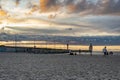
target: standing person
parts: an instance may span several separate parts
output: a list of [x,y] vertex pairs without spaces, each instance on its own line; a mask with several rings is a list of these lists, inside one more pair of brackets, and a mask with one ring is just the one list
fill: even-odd
[[108,53],[106,45],[103,49],[104,56],[105,55],[109,54]]
[[93,46],[91,42],[89,46],[90,55],[92,56]]
[[67,42],[67,50],[69,50],[69,44]]

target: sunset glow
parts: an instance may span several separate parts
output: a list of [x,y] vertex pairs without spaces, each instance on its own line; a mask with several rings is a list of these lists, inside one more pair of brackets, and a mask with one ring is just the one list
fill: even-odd
[[[109,41],[114,40],[112,37],[116,36],[120,36],[120,0],[0,0],[0,28],[1,40],[5,40],[9,41],[14,40],[14,37],[16,34],[19,39],[19,36],[21,41],[26,41],[20,38],[23,38],[31,41],[33,40],[42,41],[35,36],[44,36],[44,37],[40,39],[47,41],[50,39],[48,37],[54,36],[57,37],[62,37],[66,36],[67,37],[71,36],[73,37],[92,36],[99,36],[97,37],[106,36],[111,36],[112,40],[111,38]],[[99,43],[104,43],[105,40],[107,44],[106,38],[104,41]],[[77,40],[78,41],[73,40],[78,43],[81,41]],[[26,35],[31,35],[31,37],[29,37]],[[34,35],[34,40],[32,36],[32,35]],[[67,40],[67,38],[66,38],[63,40]],[[119,44],[120,44],[118,40],[117,42]],[[98,39],[97,39],[98,41],[100,40]],[[89,40],[88,43],[90,42]]]

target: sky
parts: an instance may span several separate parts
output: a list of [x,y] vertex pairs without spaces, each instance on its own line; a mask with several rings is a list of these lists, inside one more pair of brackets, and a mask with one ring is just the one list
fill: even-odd
[[1,34],[3,32],[10,34],[14,34],[35,35],[45,35],[64,36],[120,36],[120,0],[0,0],[0,30]]

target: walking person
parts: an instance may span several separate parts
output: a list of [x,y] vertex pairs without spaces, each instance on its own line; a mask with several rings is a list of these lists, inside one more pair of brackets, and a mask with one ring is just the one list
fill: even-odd
[[104,56],[108,55],[107,47],[105,46],[103,49]]
[[91,44],[90,42],[89,49],[90,54],[92,57],[93,47],[92,42]]

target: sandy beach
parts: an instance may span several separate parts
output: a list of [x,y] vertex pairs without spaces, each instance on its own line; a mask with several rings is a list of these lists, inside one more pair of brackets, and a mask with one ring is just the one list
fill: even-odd
[[111,56],[107,56],[105,57],[101,55],[96,55],[92,56],[86,55],[75,55],[73,56],[65,54],[28,54],[24,54],[6,53],[1,53],[0,56],[0,80],[120,80],[120,56],[116,55]]

